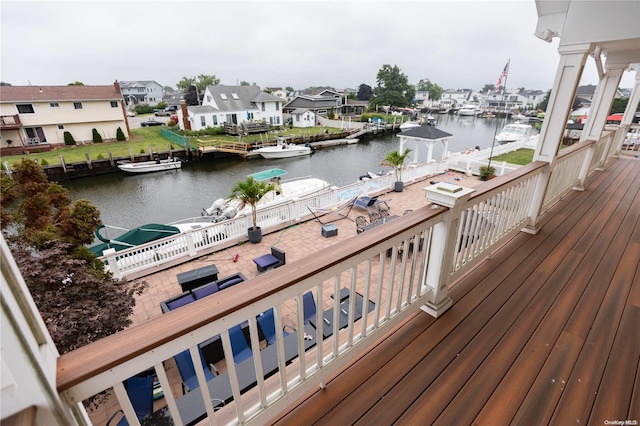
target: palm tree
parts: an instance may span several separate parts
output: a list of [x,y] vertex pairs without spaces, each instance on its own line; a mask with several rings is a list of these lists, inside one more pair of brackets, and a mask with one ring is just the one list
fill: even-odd
[[411,151],[411,149],[406,149],[402,154],[397,150],[392,151],[388,153],[381,164],[382,165],[392,167],[394,168],[396,176],[396,184],[394,190],[397,192],[401,192],[403,188],[401,173],[405,160]]
[[251,236],[253,234],[249,232],[250,241],[258,243],[261,239],[261,232],[257,233],[260,229],[257,225],[257,217],[256,204],[269,192],[275,190],[277,185],[272,182],[268,183],[263,181],[258,181],[253,176],[249,176],[243,181],[236,182],[232,187],[230,195],[228,196],[227,201],[239,201],[239,210],[244,209],[247,205],[251,206],[252,214],[252,228],[248,231],[252,231],[257,234],[253,240]]

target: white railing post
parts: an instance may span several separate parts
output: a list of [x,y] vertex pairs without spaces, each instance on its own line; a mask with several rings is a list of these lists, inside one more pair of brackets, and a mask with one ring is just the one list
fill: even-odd
[[103,251],[104,260],[108,265],[109,270],[111,271],[114,277],[120,279],[124,277],[118,266],[116,258],[116,249],[110,248]]
[[453,270],[457,231],[462,208],[474,189],[464,187],[446,183],[439,183],[424,188],[427,200],[432,203],[447,207],[450,209],[444,222],[440,222],[433,227],[433,233],[431,241],[431,249],[427,266],[426,285],[432,289],[429,302],[421,307],[422,310],[436,318],[441,315],[452,306],[452,300],[448,294],[448,288]]
[[194,236],[194,232],[192,231],[186,231],[185,236],[187,244],[187,250],[189,257],[193,257],[197,256],[198,252],[195,245]]

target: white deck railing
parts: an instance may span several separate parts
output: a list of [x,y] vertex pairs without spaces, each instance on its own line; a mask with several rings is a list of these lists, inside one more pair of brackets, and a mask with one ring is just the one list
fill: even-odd
[[[559,182],[576,180],[576,173],[560,173],[561,169],[580,170],[591,159],[584,153],[598,143],[585,141],[562,155],[551,172],[549,164],[534,163],[513,174],[495,179],[453,209],[424,207],[357,236],[332,250],[287,265],[249,280],[232,292],[221,292],[62,356],[58,365],[58,388],[81,424],[86,418],[80,402],[102,391],[112,389],[130,424],[139,425],[123,384],[126,379],[142,371],[154,368],[164,391],[166,407],[155,413],[171,417],[176,425],[183,425],[184,406],[185,399],[198,398],[202,416],[207,416],[209,424],[263,423],[316,386],[322,386],[328,377],[365,351],[372,343],[426,303],[432,302],[436,293],[448,290],[439,285],[465,273],[492,249],[514,234],[528,219],[527,212],[537,210],[531,204],[539,200],[543,211],[570,186]],[[228,378],[232,392],[231,402],[221,408],[211,401],[217,378],[207,384],[199,354],[199,344],[220,334],[225,360],[233,359],[228,329],[247,322],[251,338],[252,358],[245,364],[226,363]],[[279,369],[273,376],[265,379],[256,316],[273,307],[277,331],[287,323],[299,331],[294,336],[299,356],[288,365],[285,355],[285,335],[279,330],[275,344]],[[167,373],[173,356],[188,349],[195,367],[199,384],[198,390],[181,395]],[[302,299],[307,291],[313,294],[317,308],[313,322],[323,327],[314,328],[305,323]],[[363,302],[360,312],[356,310],[356,298],[350,296],[348,305],[341,305],[337,295],[343,287],[352,295],[361,294]],[[243,389],[243,375],[248,367],[255,370],[255,382],[250,389]],[[542,176],[549,176],[549,187],[544,189],[546,197],[534,193]],[[333,308],[328,337],[324,330],[323,311]],[[285,214],[285,210],[262,212],[271,217]],[[447,235],[455,235],[454,244],[442,244]],[[304,334],[312,336],[315,346],[305,349],[308,341]],[[339,328],[343,308],[347,311],[343,329]],[[350,189],[341,187],[343,200]]]

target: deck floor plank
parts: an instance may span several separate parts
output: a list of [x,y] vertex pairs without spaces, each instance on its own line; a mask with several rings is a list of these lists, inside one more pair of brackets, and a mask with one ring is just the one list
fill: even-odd
[[442,424],[575,423],[577,418],[583,423],[601,424],[605,420],[639,419],[640,415],[640,345],[637,325],[640,321],[640,161],[633,159],[615,159],[606,169],[591,176],[584,192],[574,191],[566,195],[541,218],[542,229],[534,236],[520,234],[452,286],[453,308],[436,320],[425,320],[422,314],[412,316],[379,341],[368,351],[328,381],[325,389],[315,391],[274,419],[273,424]]

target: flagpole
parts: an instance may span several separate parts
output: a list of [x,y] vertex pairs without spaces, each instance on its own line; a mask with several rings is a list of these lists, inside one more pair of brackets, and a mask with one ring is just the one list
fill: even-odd
[[[488,167],[491,167],[491,160],[492,160],[495,143],[495,140],[497,135],[497,131],[499,120],[499,109],[498,112],[498,117],[496,117],[496,125],[494,129],[494,134],[491,146],[490,154],[488,163]],[[510,64],[510,57],[505,68],[504,83],[501,96],[501,105],[504,101],[504,97],[506,89],[506,86]],[[508,118],[506,110],[506,103],[505,106],[505,118]]]

